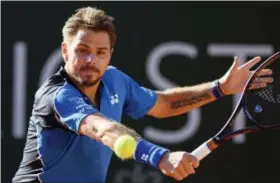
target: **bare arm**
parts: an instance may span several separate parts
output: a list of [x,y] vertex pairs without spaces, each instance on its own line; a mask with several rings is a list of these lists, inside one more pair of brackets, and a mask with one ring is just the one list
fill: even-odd
[[[158,92],[158,99],[156,103],[152,109],[148,112],[148,116],[149,115],[162,118],[163,117],[168,117],[185,113],[193,109],[209,103],[217,99],[216,98],[211,91],[211,83],[202,84],[190,87],[186,87],[170,89],[164,91]],[[219,79],[220,89],[223,94],[228,95],[235,94],[241,92],[252,72],[254,72],[249,70],[262,59],[260,57],[256,57],[252,59],[246,63],[238,67],[238,58],[234,56],[234,61],[232,65],[225,75]],[[259,73],[259,77],[254,80],[252,84],[251,89],[261,88],[264,87],[269,83],[273,81],[269,76],[273,72],[269,69],[264,69]],[[261,77],[265,75],[267,77]]]
[[84,118],[79,127],[79,132],[80,134],[88,136],[101,142],[105,145],[109,147],[113,150],[113,146],[117,138],[125,134],[131,135],[133,137],[138,140],[141,136],[133,130],[121,124],[114,121],[112,121],[104,117],[100,114],[93,114],[95,115],[90,115],[85,118]]
[[206,84],[202,84],[194,86],[188,87],[189,86],[184,87],[180,87],[157,92],[158,96],[155,106],[148,112],[148,116],[149,115],[160,118],[173,116],[185,113],[193,109],[204,105],[216,100],[215,96],[212,94],[211,87],[211,83],[204,83]]
[[163,151],[163,148],[152,144],[147,141],[143,140],[141,141],[140,137],[135,131],[120,124],[109,120],[104,117],[100,114],[94,114],[86,117],[81,123],[79,127],[79,133],[85,135],[102,142],[104,144],[113,149],[113,145],[116,140],[120,135],[124,134],[128,134],[132,136],[136,139],[140,141],[136,148],[135,157],[134,155],[135,160],[158,168],[166,175],[174,178],[178,180],[181,180],[189,175],[195,173],[194,168],[197,168],[199,165],[199,161],[195,157],[190,154],[186,152],[173,152]]

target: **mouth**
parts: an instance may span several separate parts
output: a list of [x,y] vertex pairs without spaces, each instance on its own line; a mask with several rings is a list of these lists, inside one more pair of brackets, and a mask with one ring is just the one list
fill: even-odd
[[94,75],[95,71],[91,69],[83,69],[82,72],[83,73],[86,75]]
[[82,68],[81,67],[81,72],[87,75],[94,75],[94,74],[99,72],[99,69],[95,68],[97,67],[91,66],[86,66]]

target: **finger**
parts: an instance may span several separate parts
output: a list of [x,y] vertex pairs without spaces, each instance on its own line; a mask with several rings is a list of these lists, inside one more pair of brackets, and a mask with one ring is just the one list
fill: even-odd
[[[194,156],[190,154],[186,154],[184,155],[185,157],[183,158],[186,158],[188,163],[189,164],[190,164],[195,168],[197,168],[199,165],[199,160]],[[185,164],[184,165],[185,167]]]
[[248,88],[251,89],[258,89],[266,87],[268,85],[265,83],[252,83],[250,87]]
[[273,73],[271,69],[262,69],[258,74],[257,72],[257,76],[261,76],[272,75]]
[[195,172],[195,170],[192,164],[188,162],[185,162],[183,166],[184,170],[189,174],[194,174]]
[[194,174],[195,172],[194,168],[193,167],[194,165],[186,159],[184,159],[186,160],[182,162],[184,170],[188,173],[190,174]]
[[183,179],[183,178],[179,173],[175,171],[173,174],[171,174],[172,177],[179,181]]
[[238,68],[239,59],[236,55],[234,58],[234,61],[231,67],[230,66],[230,70],[232,70]]
[[162,173],[168,176],[171,176],[175,171],[175,170],[171,164],[167,164],[167,166],[164,166],[166,167],[159,169],[163,172]]
[[249,89],[257,89],[266,87],[268,84],[273,82],[273,78],[269,77],[256,77],[250,86]]
[[253,83],[272,83],[273,82],[273,78],[271,77],[256,77],[253,81]]
[[255,65],[259,62],[261,61],[261,57],[257,56],[259,57],[255,57],[244,64],[243,63],[242,67],[249,69]]
[[189,173],[190,173],[192,172],[188,172],[186,168],[185,170],[183,163],[180,163],[179,168],[178,166],[177,171],[180,175],[181,176],[184,178],[186,178],[187,177]]

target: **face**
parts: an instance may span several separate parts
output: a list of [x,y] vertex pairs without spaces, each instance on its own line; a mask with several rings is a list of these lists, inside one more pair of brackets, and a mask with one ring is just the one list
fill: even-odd
[[72,40],[67,43],[62,43],[62,52],[66,65],[66,69],[68,73],[76,82],[85,87],[95,86],[100,80],[104,73],[110,61],[112,52],[111,48],[110,43],[109,35],[105,32],[97,32],[89,30],[79,30],[75,36],[70,39]]

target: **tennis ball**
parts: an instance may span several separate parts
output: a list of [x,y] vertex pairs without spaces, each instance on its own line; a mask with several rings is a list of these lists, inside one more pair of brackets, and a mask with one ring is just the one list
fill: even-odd
[[123,160],[132,157],[134,152],[136,148],[136,141],[132,136],[128,135],[123,135],[118,138],[117,139],[114,145],[114,151],[117,156],[121,159]]

